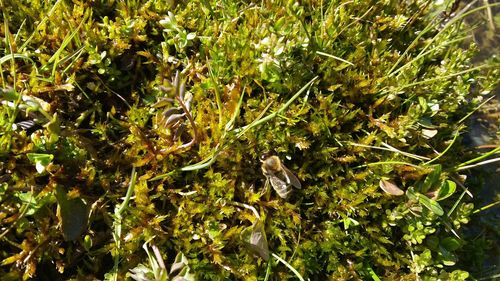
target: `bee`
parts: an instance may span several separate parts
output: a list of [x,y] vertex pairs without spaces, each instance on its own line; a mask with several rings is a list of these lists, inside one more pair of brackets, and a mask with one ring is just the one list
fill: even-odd
[[271,185],[281,198],[285,199],[289,196],[292,191],[292,186],[298,189],[301,189],[301,184],[297,177],[286,167],[278,157],[274,155],[265,154],[260,157],[262,164],[261,168],[264,175],[271,184]]

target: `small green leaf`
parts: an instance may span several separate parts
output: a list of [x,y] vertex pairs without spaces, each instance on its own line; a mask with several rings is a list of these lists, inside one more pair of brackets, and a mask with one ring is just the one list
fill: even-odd
[[447,250],[450,251],[454,251],[460,248],[461,244],[459,240],[453,237],[447,237],[442,240],[440,244]]
[[[17,101],[15,100],[19,99],[19,95],[14,89],[9,87],[10,88],[2,89],[0,87],[0,93],[3,99],[10,101]],[[0,59],[0,64],[2,64],[4,60],[6,61],[12,56],[5,56]]]
[[450,280],[461,281],[465,281],[469,277],[469,273],[465,271],[461,270],[454,270],[450,275]]
[[18,197],[22,202],[28,205],[28,208],[25,214],[27,216],[33,215],[34,214],[41,208],[51,203],[54,203],[54,198],[51,194],[47,193],[46,195],[42,197],[33,195],[33,193],[31,192],[27,192],[23,193],[19,192],[15,192],[14,196]]
[[440,205],[435,201],[430,199],[424,195],[420,194],[417,193],[418,200],[420,204],[421,204],[437,215],[440,216],[441,216],[445,213],[444,212]]
[[50,122],[44,125],[50,133],[49,140],[50,143],[54,143],[58,141],[59,139],[60,131],[61,127],[59,118],[58,117],[57,113],[54,113],[54,114]]
[[417,201],[417,193],[415,191],[413,186],[411,186],[407,189],[406,193],[406,197],[407,196],[409,200],[413,201]]
[[438,255],[442,260],[443,264],[447,266],[452,266],[456,264],[457,259],[456,255],[449,251],[443,247],[441,247],[440,246]]
[[437,250],[439,246],[439,240],[437,236],[431,236],[427,238],[426,241],[427,246],[432,250],[437,251]]
[[425,193],[437,184],[439,180],[441,174],[442,168],[441,170],[441,165],[438,164],[433,166],[434,168],[432,172],[428,174],[423,183],[420,190],[420,193]]
[[447,198],[453,194],[455,192],[456,188],[456,183],[453,181],[447,180],[445,181],[444,181],[438,191],[438,194],[436,200],[437,201],[443,200]]
[[25,154],[31,162],[35,164],[36,169],[38,173],[43,173],[47,167],[53,159],[54,156],[51,154],[30,153],[29,153]]
[[422,112],[426,112],[428,107],[426,99],[422,97],[418,97],[418,101],[420,106],[422,110]]
[[343,219],[344,228],[347,229],[349,229],[350,225],[357,226],[359,225],[359,222],[351,218],[347,217]]
[[90,235],[85,235],[83,242],[83,246],[86,251],[89,251],[91,248],[93,244],[93,243],[92,239]]

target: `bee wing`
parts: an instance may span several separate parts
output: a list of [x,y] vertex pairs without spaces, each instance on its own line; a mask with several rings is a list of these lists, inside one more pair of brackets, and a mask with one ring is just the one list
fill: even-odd
[[285,199],[286,199],[292,190],[287,183],[279,178],[274,174],[270,174],[268,177],[269,180],[272,186],[278,194],[281,197]]
[[289,184],[293,186],[298,189],[301,189],[301,184],[298,178],[287,168],[282,164],[282,166],[287,184]]

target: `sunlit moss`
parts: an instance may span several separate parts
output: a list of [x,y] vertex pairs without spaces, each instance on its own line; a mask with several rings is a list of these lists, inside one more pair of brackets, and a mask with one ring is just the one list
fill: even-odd
[[[154,272],[150,249],[158,249],[154,260],[183,267],[173,275],[206,280],[284,280],[296,278],[327,280],[413,278],[464,280],[470,274],[456,266],[465,243],[459,238],[474,209],[473,199],[449,182],[467,185],[458,176],[466,166],[482,160],[461,144],[461,135],[466,129],[463,120],[484,101],[482,94],[494,89],[499,75],[497,58],[478,64],[471,62],[479,47],[470,41],[470,26],[463,23],[462,13],[473,7],[459,7],[451,17],[452,0],[443,5],[418,0],[412,1],[290,1],[243,3],[232,1],[94,1],[90,6],[83,2],[2,1],[0,123],[0,274],[10,280],[46,276],[51,279],[92,277],[98,279],[133,278]],[[271,187],[267,187],[258,156],[272,150],[301,181],[302,189],[295,189],[287,200],[281,199]],[[386,192],[379,187],[382,179],[407,194]],[[249,234],[264,236],[266,243],[252,244]],[[80,216],[71,222],[71,213]]]

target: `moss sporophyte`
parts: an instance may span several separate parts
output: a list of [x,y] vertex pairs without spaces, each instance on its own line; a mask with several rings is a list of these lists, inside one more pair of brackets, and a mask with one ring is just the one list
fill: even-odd
[[[493,279],[498,274],[490,262],[498,236],[495,222],[487,215],[499,202],[497,194],[481,196],[479,168],[498,162],[498,133],[480,139],[468,121],[495,115],[495,92],[500,70],[497,53],[480,60],[481,42],[493,38],[500,4],[492,1],[345,1],[106,1],[23,1],[1,0],[0,8],[0,280],[64,280],[68,279],[133,280],[437,280]],[[492,36],[481,41],[473,32],[479,27]],[[261,152],[276,151],[261,159]]]

